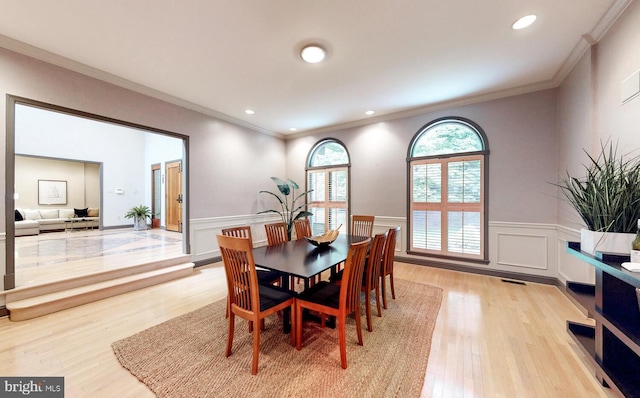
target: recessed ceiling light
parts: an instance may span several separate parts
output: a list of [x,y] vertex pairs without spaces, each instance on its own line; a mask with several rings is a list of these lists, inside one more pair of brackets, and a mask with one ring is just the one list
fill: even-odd
[[293,132],[297,131],[297,128],[295,128],[291,127],[293,128],[288,129]]
[[304,47],[301,52],[301,56],[304,61],[310,63],[318,63],[322,61],[325,57],[326,53],[324,49],[318,45],[313,44]]
[[367,115],[371,115],[375,114],[375,111],[371,110],[369,110],[364,113]]
[[517,30],[525,28],[531,25],[537,18],[538,17],[534,14],[530,14],[532,15],[527,15],[522,17],[512,24],[512,29]]
[[249,115],[253,115],[255,113],[254,111],[250,109],[246,109],[245,112],[245,113]]

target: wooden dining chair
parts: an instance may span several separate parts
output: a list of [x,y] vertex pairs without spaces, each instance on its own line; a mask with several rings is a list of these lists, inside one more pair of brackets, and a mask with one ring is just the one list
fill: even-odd
[[294,221],[294,225],[296,233],[296,239],[298,240],[303,239],[306,237],[311,237],[312,233],[309,219],[307,218],[303,218],[295,220]]
[[[253,355],[251,373],[257,375],[261,328],[256,325],[261,325],[264,318],[288,307],[292,310],[292,323],[295,323],[295,293],[276,286],[259,284],[256,271],[251,242],[248,238],[243,238],[220,235],[216,235],[224,264],[229,294],[230,309],[229,322],[229,332],[226,350],[226,358],[232,354],[232,348],[236,315],[256,326],[252,328],[253,332]],[[291,344],[295,346],[295,334],[291,332]]]
[[389,229],[385,245],[380,276],[380,283],[382,287],[382,296],[383,308],[387,310],[386,276],[390,276],[390,285],[392,298],[395,299],[395,295],[393,274],[395,250],[397,236],[400,231],[400,227],[397,227]]
[[[260,269],[256,269],[258,282],[262,284],[274,284],[280,286],[281,284],[281,278],[286,277],[282,272]],[[244,238],[248,238],[251,243],[252,248],[253,246],[252,234],[250,226],[237,226],[239,227],[234,227],[222,229],[221,231],[224,236],[228,236]],[[227,297],[227,307],[225,315],[226,319],[229,315],[229,300]]]
[[[257,269],[258,279],[259,283],[274,284],[280,285],[281,279],[284,275],[284,274],[278,271],[265,270],[261,269]],[[224,236],[229,236],[247,238],[250,240],[252,248],[253,247],[253,243],[251,230],[250,226],[237,226],[239,227],[234,227],[222,229],[221,231]]]
[[356,236],[372,237],[373,233],[373,228],[374,224],[375,216],[363,215],[352,215],[352,223],[351,230],[350,234]]
[[[284,243],[288,241],[288,237],[287,228],[286,224],[282,222],[277,223],[265,224],[265,229],[267,237],[267,245],[271,246]],[[290,286],[294,286],[294,278],[292,275],[290,278]]]
[[[303,218],[294,220],[294,225],[296,233],[296,240],[300,240],[306,237],[311,237],[312,235],[311,227],[310,222],[308,218]],[[313,286],[316,282],[321,280],[321,276],[319,273],[316,278],[316,276],[309,278],[309,285]],[[297,278],[297,283],[301,283],[301,278]],[[293,278],[292,281],[293,284]]]
[[[375,297],[378,317],[382,317],[380,301],[380,278],[382,265],[383,253],[384,248],[388,233],[386,232],[381,234],[376,234],[373,239],[368,255],[365,261],[365,267],[362,282],[361,291],[365,293],[365,305],[367,324],[367,331],[373,332],[372,324],[371,307],[371,292],[375,293]],[[344,271],[340,271],[329,280],[337,284],[341,284]]]
[[289,240],[287,230],[286,224],[282,222],[277,223],[265,224],[265,229],[267,238],[268,246],[272,246],[278,244],[284,243]]
[[326,281],[322,281],[301,293],[296,297],[295,312],[296,349],[300,350],[302,346],[302,311],[306,309],[321,313],[322,326],[325,327],[325,315],[337,317],[337,325],[339,332],[340,359],[342,368],[347,369],[346,348],[346,329],[345,324],[347,315],[354,313],[359,346],[363,344],[360,313],[360,295],[365,259],[370,240],[368,239],[351,245],[345,263],[344,275],[341,286]]
[[[371,238],[373,233],[374,216],[362,215],[352,215],[352,222],[350,234],[353,236],[366,237]],[[335,266],[335,271],[340,271],[343,267],[342,263]]]

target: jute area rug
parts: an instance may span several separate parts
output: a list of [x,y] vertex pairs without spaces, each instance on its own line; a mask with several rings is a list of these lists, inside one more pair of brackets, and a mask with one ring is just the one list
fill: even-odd
[[251,376],[252,338],[245,321],[236,319],[232,356],[224,356],[229,323],[225,318],[225,300],[218,301],[112,344],[113,350],[120,363],[159,397],[175,398],[222,397],[419,397],[424,381],[432,336],[442,297],[442,289],[428,285],[395,279],[396,301],[389,297],[387,310],[382,309],[382,317],[373,316],[373,332],[366,331],[366,317],[362,317],[364,346],[358,346],[354,318],[350,317],[347,322],[347,354],[348,368],[344,371],[340,365],[337,329],[322,328],[317,324],[306,321],[303,325],[303,348],[299,351],[290,345],[290,336],[282,334],[280,317],[274,316],[267,318],[261,340],[258,375]]

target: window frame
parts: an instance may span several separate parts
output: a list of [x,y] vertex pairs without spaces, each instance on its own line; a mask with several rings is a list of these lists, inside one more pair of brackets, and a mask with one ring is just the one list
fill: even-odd
[[[488,212],[489,150],[487,137],[482,128],[472,121],[461,117],[444,117],[432,121],[421,127],[413,136],[408,149],[407,158],[407,253],[413,255],[465,261],[488,264]],[[427,202],[413,202],[413,165],[418,164],[432,164],[437,163],[443,165],[441,172],[441,186],[446,187],[448,175],[447,170],[447,164],[462,160],[481,160],[481,180],[480,184],[481,192],[480,203],[447,203],[446,192],[443,188],[441,201],[436,204]],[[457,123],[466,125],[477,134],[483,146],[483,150],[466,152],[440,154],[429,156],[411,156],[420,137],[430,129],[442,123]],[[466,209],[478,209],[480,213],[480,255],[449,252],[446,248],[448,231],[447,227],[448,217],[448,211],[456,211]],[[414,203],[418,204],[418,210],[436,209],[441,212],[441,229],[443,236],[441,240],[442,245],[439,251],[417,248],[413,248],[413,219]]]
[[[344,208],[346,212],[345,216],[347,221],[350,220],[351,192],[351,188],[350,161],[351,157],[347,148],[340,140],[333,138],[327,138],[316,142],[310,150],[307,156],[305,172],[305,184],[306,190],[310,190],[309,183],[309,174],[312,172],[318,172],[323,171],[325,174],[325,186],[327,195],[329,191],[328,188],[329,181],[328,176],[330,172],[339,171],[346,171],[347,187],[346,192],[347,200],[343,202],[331,202],[327,200],[320,202],[310,200],[310,196],[308,193],[305,198],[308,210],[314,206],[314,204],[321,204],[321,206],[315,206],[327,209],[325,216],[325,230],[329,227],[328,223],[329,209],[336,208]],[[311,166],[314,156],[320,147],[330,143],[334,143],[340,145],[345,151],[347,158],[347,163],[341,164],[336,164],[317,166]],[[348,222],[340,229],[344,232],[349,230],[350,226]]]

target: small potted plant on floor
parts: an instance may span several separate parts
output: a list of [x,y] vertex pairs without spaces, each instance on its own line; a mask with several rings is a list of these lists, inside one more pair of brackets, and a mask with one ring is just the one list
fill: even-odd
[[567,200],[580,216],[587,227],[581,230],[581,250],[595,255],[595,251],[606,252],[611,252],[628,255],[634,238],[640,213],[640,156],[618,155],[616,146],[608,143],[601,145],[601,150],[597,157],[593,157],[587,153],[588,161],[585,165],[585,176],[579,178],[568,175],[557,185]]
[[125,214],[125,218],[129,219],[134,218],[134,230],[139,231],[147,229],[147,219],[151,219],[152,215],[151,210],[148,206],[141,205],[132,208]]

